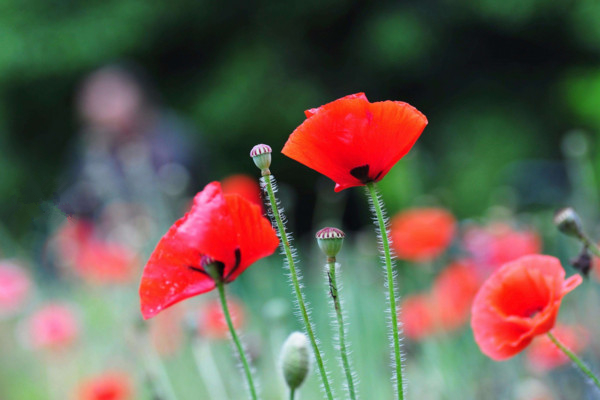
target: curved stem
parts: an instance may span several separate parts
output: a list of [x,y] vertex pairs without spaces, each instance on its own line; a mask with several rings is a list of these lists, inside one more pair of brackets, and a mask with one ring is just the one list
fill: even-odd
[[226,300],[224,282],[216,281],[220,299],[224,315],[239,356],[243,366],[252,400],[256,400],[258,399],[251,372],[244,350],[239,338],[236,333],[231,317]]
[[336,265],[335,261],[328,261],[327,265],[328,267],[328,272],[330,292],[336,314],[339,333],[339,339],[341,358],[347,381],[349,395],[352,400],[356,399],[354,384],[350,365],[348,359],[345,338],[345,330],[343,320],[343,314],[339,298],[336,279]]
[[374,181],[366,185],[372,201],[378,223],[385,261],[388,291],[389,310],[391,322],[393,347],[394,349],[394,360],[397,390],[397,395],[399,400],[404,400],[402,366],[397,315],[394,281],[391,256],[387,230],[385,224],[382,207],[381,207],[379,195],[376,189]]
[[581,235],[581,240],[583,243],[595,256],[600,257],[600,249],[597,244],[593,241],[585,234]]
[[293,286],[305,328],[313,349],[316,361],[320,374],[324,389],[328,399],[333,400],[332,393],[323,361],[315,336],[307,309],[303,297],[295,264],[287,234],[279,211],[277,205],[277,201],[275,197],[273,187],[271,181],[271,175],[265,175],[264,179],[269,200],[273,216],[276,222],[282,245],[287,259]]
[[549,331],[547,334],[551,341],[568,357],[577,365],[583,374],[585,374],[600,390],[600,381],[598,378],[577,356],[562,343]]

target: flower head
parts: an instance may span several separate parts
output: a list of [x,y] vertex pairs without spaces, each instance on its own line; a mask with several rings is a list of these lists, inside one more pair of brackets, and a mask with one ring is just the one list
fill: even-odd
[[414,208],[401,212],[392,218],[391,229],[392,243],[398,257],[402,259],[417,262],[424,262],[434,259],[443,253],[449,246],[454,236],[456,228],[456,220],[448,211],[438,208]]
[[363,92],[341,98],[318,108],[305,111],[307,119],[291,134],[282,151],[287,156],[319,172],[336,182],[335,191],[340,191],[347,188],[381,180],[397,162],[409,152],[427,124],[427,118],[416,109],[407,103],[395,101],[387,101],[370,103]]
[[221,184],[223,193],[226,194],[238,194],[255,204],[259,205],[262,208],[261,190],[259,185],[254,178],[244,174],[236,174],[230,176],[223,180]]
[[30,318],[27,325],[30,344],[35,349],[59,349],[69,345],[76,339],[79,333],[79,323],[75,314],[71,308],[65,305],[56,303],[46,305],[34,313]]
[[[226,339],[229,335],[229,330],[225,316],[222,309],[221,303],[216,299],[205,304],[198,315],[198,335],[214,339]],[[235,330],[238,330],[243,326],[245,318],[244,308],[238,301],[232,298],[227,298],[227,304]]]
[[492,274],[478,292],[473,303],[471,324],[476,341],[483,353],[496,360],[503,360],[520,352],[538,335],[546,333],[553,328],[563,296],[579,285],[582,281],[581,275],[575,275],[565,280],[565,273],[558,259],[554,257],[542,255],[529,255],[506,264]]
[[223,195],[219,182],[212,182],[196,195],[191,210],[174,224],[158,243],[144,269],[140,288],[141,308],[144,318],[150,318],[165,308],[190,297],[210,291],[216,287],[216,280],[205,267],[209,264],[215,265],[221,282],[228,283],[234,280],[249,266],[256,261],[273,253],[278,245],[278,238],[270,223],[262,214],[260,207],[237,195]]
[[129,400],[134,398],[133,393],[133,389],[131,380],[128,375],[122,372],[111,371],[86,379],[79,387],[75,399],[78,400]]
[[416,295],[408,296],[404,298],[401,309],[402,310],[399,314],[399,318],[402,322],[404,334],[409,338],[413,340],[420,340],[435,333],[435,317],[431,299],[427,294],[418,294]]
[[31,287],[31,280],[25,270],[18,265],[10,261],[4,260],[0,262],[0,318],[4,316],[11,315],[18,311],[23,305],[29,294]]

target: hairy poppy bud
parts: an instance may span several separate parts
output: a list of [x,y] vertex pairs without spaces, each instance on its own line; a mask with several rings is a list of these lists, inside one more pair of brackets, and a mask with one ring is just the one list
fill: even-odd
[[270,173],[269,169],[271,162],[271,155],[272,151],[271,147],[265,144],[258,144],[252,148],[250,154],[256,166],[261,170],[263,175],[269,175]]
[[331,258],[335,258],[342,246],[345,235],[342,231],[336,228],[327,227],[320,230],[316,233],[316,238],[319,246],[326,256]]
[[573,208],[569,207],[565,207],[557,211],[554,217],[554,222],[560,231],[567,235],[579,238],[583,237],[583,229],[580,217]]
[[284,343],[281,354],[281,361],[284,378],[288,386],[291,390],[297,389],[304,381],[308,373],[310,364],[309,347],[308,340],[305,334],[296,331],[291,334]]

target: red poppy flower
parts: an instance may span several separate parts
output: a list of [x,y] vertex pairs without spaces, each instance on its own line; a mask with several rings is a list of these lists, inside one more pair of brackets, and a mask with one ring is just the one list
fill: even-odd
[[336,183],[335,192],[340,191],[347,188],[381,180],[396,163],[409,152],[427,124],[427,118],[416,109],[407,103],[395,101],[389,101],[370,103],[363,92],[344,97],[317,108],[305,111],[307,119],[291,134],[282,151],[285,155],[330,178]]
[[432,292],[432,301],[435,309],[436,321],[439,328],[449,331],[459,328],[468,321],[473,300],[480,286],[480,282],[473,263],[467,260],[462,260],[451,264],[438,276],[433,285]]
[[89,378],[81,384],[77,391],[75,400],[128,400],[133,399],[133,389],[131,380],[128,375],[122,372],[110,371],[112,372],[106,372],[100,375]]
[[79,333],[79,324],[74,312],[70,307],[60,304],[47,304],[32,315],[28,322],[28,335],[32,347],[36,349],[57,349],[62,348],[72,343],[77,337]]
[[454,236],[456,228],[456,222],[454,217],[446,210],[437,208],[414,208],[402,212],[393,217],[391,223],[391,231],[392,243],[399,258],[415,262],[425,262],[434,259],[444,252],[450,244]]
[[[220,339],[227,338],[229,334],[229,329],[219,300],[214,300],[208,302],[202,309],[199,315],[198,328],[199,335],[215,339]],[[228,308],[235,328],[237,331],[244,323],[244,310],[241,304],[237,301],[231,298],[227,299]]]
[[[569,363],[570,359],[546,336],[540,336],[534,340],[528,349],[526,355],[528,363],[533,369],[540,371],[547,371]],[[589,334],[586,329],[581,326],[573,327],[562,325],[557,325],[552,331],[553,335],[571,351],[577,353],[584,349],[587,344]]]
[[210,291],[216,287],[216,283],[205,269],[205,263],[217,263],[223,283],[228,283],[234,280],[249,266],[256,261],[273,253],[277,247],[279,242],[270,222],[261,214],[261,208],[238,195],[223,195],[219,182],[212,182],[196,195],[191,210],[174,224],[158,243],[144,269],[140,290],[142,316],[147,319],[155,315],[163,309],[187,298]]
[[255,204],[259,205],[262,209],[263,205],[261,195],[261,190],[255,178],[242,174],[236,174],[228,177],[221,182],[222,190],[224,194],[238,194]]
[[11,315],[18,311],[22,307],[30,292],[31,282],[29,277],[25,270],[18,265],[10,261],[4,260],[0,262],[0,318],[4,316]]
[[402,323],[403,331],[406,337],[415,340],[421,340],[435,332],[435,318],[430,297],[424,294],[420,294],[405,297],[402,303],[401,310],[399,314],[399,319]]
[[565,273],[557,258],[543,255],[529,255],[506,264],[492,274],[478,292],[473,303],[471,324],[476,341],[483,353],[496,360],[503,360],[520,352],[538,335],[548,332],[554,325],[563,296],[579,285],[582,281],[581,275],[575,275],[565,280]]
[[494,223],[484,228],[474,227],[467,230],[464,237],[464,243],[465,247],[471,254],[477,265],[483,266],[488,270],[495,270],[506,263],[526,255],[537,254],[541,251],[542,244],[541,240],[536,232],[528,229],[516,230],[504,223]]

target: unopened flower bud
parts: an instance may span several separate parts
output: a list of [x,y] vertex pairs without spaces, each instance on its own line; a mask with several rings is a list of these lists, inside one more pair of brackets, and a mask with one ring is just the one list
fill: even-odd
[[557,211],[554,217],[554,222],[560,231],[567,235],[579,238],[583,237],[583,229],[581,220],[579,216],[572,207],[566,207]]
[[576,259],[571,260],[571,264],[574,268],[576,270],[582,275],[587,278],[592,267],[592,258],[586,246],[585,245],[580,253]]
[[281,360],[284,378],[288,386],[292,390],[297,389],[304,381],[308,373],[310,365],[309,343],[306,335],[300,332],[293,332],[287,339],[282,347]]
[[336,228],[328,227],[319,230],[316,234],[316,238],[319,246],[324,253],[327,257],[334,258],[338,254],[341,249],[345,235],[342,231]]
[[263,175],[269,175],[270,173],[269,169],[271,162],[271,155],[272,151],[271,147],[265,144],[258,144],[252,148],[250,154],[255,164],[261,171]]

